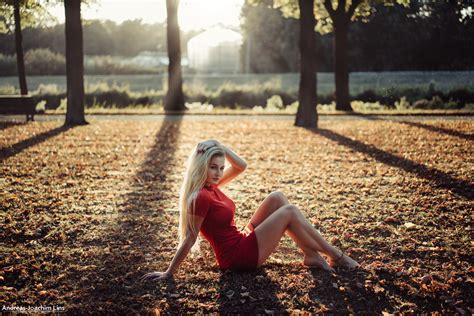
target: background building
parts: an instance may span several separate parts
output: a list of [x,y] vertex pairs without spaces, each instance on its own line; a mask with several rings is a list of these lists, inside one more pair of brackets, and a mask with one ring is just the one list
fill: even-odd
[[195,36],[188,41],[187,48],[188,52],[189,66],[199,72],[224,73],[235,73],[240,72],[240,50],[242,43],[242,34],[223,27],[217,26],[209,29]]

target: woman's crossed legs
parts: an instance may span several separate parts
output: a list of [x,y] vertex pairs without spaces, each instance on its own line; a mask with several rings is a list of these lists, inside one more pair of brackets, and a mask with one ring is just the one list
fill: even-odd
[[[358,263],[346,255],[343,256],[341,251],[327,242],[321,235],[307,220],[297,207],[289,203],[283,193],[277,191],[271,193],[263,202],[252,217],[245,229],[255,230],[259,251],[258,266],[261,266],[275,249],[285,232],[293,239],[305,254],[304,260],[304,264],[308,266],[321,268],[329,271],[333,271],[332,267],[339,265],[344,267],[351,268],[358,266]],[[330,259],[330,265],[320,256],[318,252],[326,254]]]

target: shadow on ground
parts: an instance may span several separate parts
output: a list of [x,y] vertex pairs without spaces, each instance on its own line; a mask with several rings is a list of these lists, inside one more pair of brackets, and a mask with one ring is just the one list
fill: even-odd
[[28,124],[25,122],[0,122],[0,131],[4,131],[8,129],[9,128]]
[[[164,261],[158,249],[161,245],[165,245],[170,241],[162,239],[161,229],[166,229],[166,225],[159,225],[155,223],[165,221],[163,212],[158,211],[153,207],[158,199],[163,199],[168,189],[169,176],[171,172],[173,159],[176,151],[180,130],[181,120],[173,121],[164,120],[160,129],[155,138],[153,147],[143,162],[139,172],[134,176],[132,185],[133,191],[125,196],[125,202],[119,209],[117,218],[108,235],[103,236],[101,240],[95,241],[96,245],[107,249],[96,260],[96,269],[90,272],[92,279],[79,279],[78,289],[84,289],[83,293],[78,293],[78,304],[68,308],[68,312],[84,312],[83,306],[87,306],[88,312],[122,313],[126,311],[135,313],[143,312],[145,306],[153,306],[154,298],[161,291],[157,284],[137,282],[144,273],[151,271],[142,271],[148,260],[152,259],[156,262]],[[171,280],[161,284],[166,293],[174,293],[175,283]]]
[[284,307],[278,299],[277,294],[282,291],[278,283],[271,280],[265,269],[261,268],[250,272],[235,272],[227,271],[221,274],[219,281],[219,297],[218,301],[219,309],[219,313],[228,314],[245,314],[243,315],[280,313],[285,311]]
[[405,124],[411,126],[425,129],[434,132],[447,135],[452,136],[471,141],[474,140],[474,134],[467,134],[460,131],[450,129],[442,127],[435,126],[418,122],[404,120],[400,120],[402,121],[386,119],[377,115],[354,113],[353,116],[359,117],[368,120],[378,121],[377,120],[383,121],[387,121],[396,122],[401,124]]
[[451,136],[459,137],[459,138],[467,140],[472,141],[474,140],[474,135],[472,134],[466,134],[462,132],[441,127],[434,126],[418,122],[401,121],[400,123],[406,124],[407,125],[425,129],[431,131]]
[[373,158],[378,161],[390,166],[395,167],[416,175],[421,178],[428,180],[433,187],[441,188],[449,190],[461,197],[472,200],[474,196],[474,186],[471,182],[457,179],[439,170],[405,158],[400,157],[377,148],[373,146],[367,145],[357,140],[352,139],[327,129],[308,129],[318,135],[326,138],[355,151],[363,153]]
[[[28,148],[43,142],[64,132],[74,127],[72,126],[61,126],[51,130],[41,133],[32,137],[19,142],[10,146],[11,147],[4,148],[0,150],[0,162],[19,153]],[[19,124],[15,124],[14,127]]]

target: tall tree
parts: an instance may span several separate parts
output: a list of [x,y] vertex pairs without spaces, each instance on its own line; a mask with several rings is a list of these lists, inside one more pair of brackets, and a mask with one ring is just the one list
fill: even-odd
[[324,5],[332,21],[334,30],[334,52],[335,56],[334,60],[335,86],[336,110],[351,111],[353,110],[350,103],[349,96],[349,82],[348,63],[347,52],[348,48],[347,41],[347,37],[350,21],[357,7],[358,7],[362,0],[352,0],[347,11],[346,10],[346,0],[338,0],[338,4],[336,9],[334,9],[330,0],[324,0]]
[[26,21],[25,26],[37,26],[42,24],[42,19],[38,19],[38,15],[45,13],[45,11],[42,5],[36,1],[32,0],[4,0],[0,5],[0,16],[2,16],[0,27],[0,32],[8,32],[14,29],[15,39],[15,45],[17,64],[17,70],[21,95],[28,95],[24,57],[22,35],[22,18]]
[[[374,11],[373,7],[375,4],[382,3],[388,6],[392,6],[397,3],[408,6],[411,0],[314,0],[314,12],[317,23],[315,28],[319,33],[324,34],[329,33],[334,31],[335,74],[336,96],[336,110],[352,111],[349,100],[349,91],[348,68],[347,52],[349,48],[347,44],[347,35],[350,21],[360,19],[365,22],[368,22],[370,16]],[[284,16],[298,18],[300,14],[298,8],[295,4],[297,0],[273,0],[273,7],[281,10]],[[253,2],[257,2],[260,0],[246,0]],[[333,8],[336,4],[336,9]]]
[[167,12],[167,47],[169,60],[168,73],[168,89],[164,104],[165,111],[182,111],[186,109],[184,103],[185,103],[184,96],[182,89],[181,51],[180,46],[180,33],[177,13],[179,4],[179,0],[166,0]]
[[242,18],[241,28],[244,39],[243,46],[241,50],[242,61],[244,61],[248,71],[254,73],[261,73],[274,72],[278,73],[295,72],[299,71],[299,20],[292,18],[283,18],[281,11],[268,7],[268,3],[260,3],[255,6],[244,3],[241,13]]
[[336,110],[348,111],[352,112],[353,110],[350,104],[349,93],[348,51],[349,49],[347,37],[351,21],[359,19],[367,23],[370,17],[375,11],[374,6],[378,4],[383,4],[387,6],[393,6],[396,2],[408,7],[410,0],[318,0],[316,11],[320,13],[318,17],[321,22],[319,29],[322,32],[334,32],[334,60],[335,88]]
[[316,84],[317,84],[315,60],[314,58],[315,48],[315,35],[314,31],[315,25],[315,18],[313,10],[314,4],[314,0],[299,0],[300,13],[300,38],[299,42],[300,52],[300,78],[298,98],[299,104],[294,124],[297,126],[308,127],[317,127],[317,109],[316,111],[317,99]]
[[26,78],[26,74],[25,70],[23,49],[22,40],[21,22],[20,11],[20,0],[13,0],[14,11],[15,27],[15,41],[17,62],[18,74],[20,89],[22,95],[27,95],[28,93]]
[[[274,7],[281,7],[291,13],[291,15],[300,18],[300,36],[299,40],[300,54],[300,80],[298,96],[299,104],[295,120],[295,126],[310,127],[317,127],[317,114],[316,107],[317,103],[316,72],[316,64],[314,59],[315,49],[315,39],[314,28],[315,30],[314,0],[287,0],[272,0]],[[259,3],[265,3],[270,2],[267,0],[246,0],[250,4],[255,5]]]
[[67,92],[67,108],[65,125],[83,125],[88,124],[85,119],[84,108],[84,63],[83,40],[81,16],[81,0],[64,0],[65,16],[66,55]]

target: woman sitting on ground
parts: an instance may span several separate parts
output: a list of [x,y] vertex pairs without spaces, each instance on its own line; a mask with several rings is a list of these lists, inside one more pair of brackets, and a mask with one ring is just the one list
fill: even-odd
[[[234,224],[235,204],[219,188],[228,183],[246,169],[247,164],[230,149],[216,141],[211,139],[198,144],[189,158],[180,194],[179,205],[180,214],[179,223],[179,236],[180,242],[175,255],[165,272],[151,272],[144,275],[141,280],[152,279],[150,280],[166,279],[174,274],[191,249],[196,243],[199,232],[209,241],[214,251],[219,267],[224,270],[248,270],[255,269],[261,266],[275,249],[283,235],[287,233],[297,244],[304,254],[303,264],[312,268],[317,268],[330,272],[335,272],[334,267],[338,266],[351,269],[356,268],[359,264],[340,250],[328,243],[310,223],[296,206],[291,204],[281,192],[273,192],[266,197],[241,233]],[[224,170],[226,158],[231,166]],[[329,259],[328,263],[319,253],[325,254]]]

